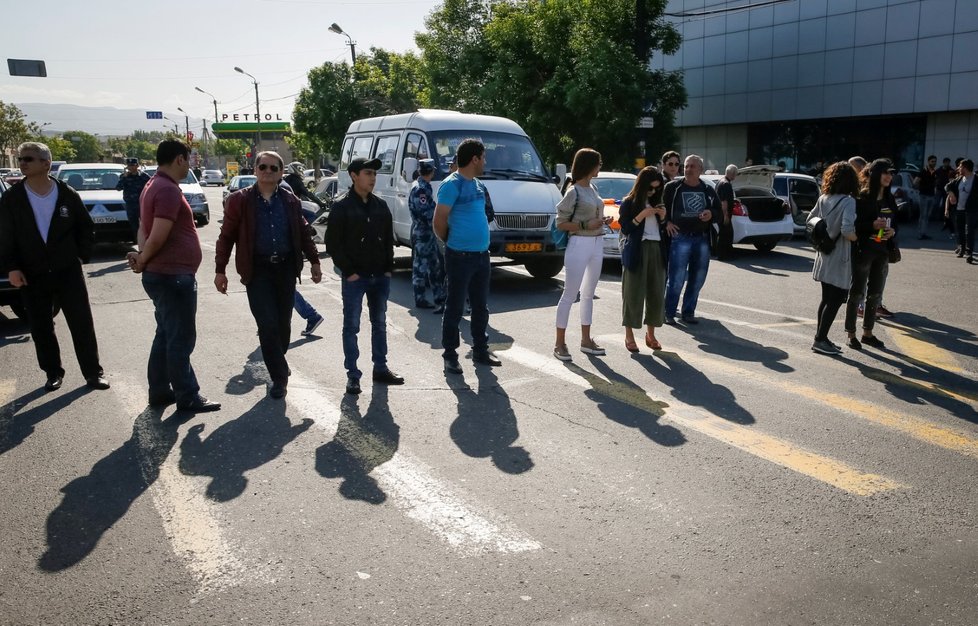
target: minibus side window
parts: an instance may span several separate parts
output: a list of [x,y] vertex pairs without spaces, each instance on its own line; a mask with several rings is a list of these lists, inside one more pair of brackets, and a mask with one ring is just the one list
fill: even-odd
[[352,152],[350,158],[351,161],[356,158],[361,157],[366,159],[370,159],[370,151],[373,144],[373,136],[361,136],[354,139]]
[[377,172],[381,174],[389,174],[393,172],[398,143],[400,135],[388,135],[379,137],[375,151],[374,156],[382,161],[381,167]]
[[347,137],[344,141],[341,152],[341,160],[337,171],[346,171],[349,164],[352,159],[351,152],[353,144],[353,137]]

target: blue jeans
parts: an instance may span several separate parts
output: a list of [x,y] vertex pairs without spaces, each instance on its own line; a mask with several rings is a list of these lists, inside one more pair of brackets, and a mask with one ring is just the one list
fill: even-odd
[[273,383],[287,383],[289,376],[289,367],[285,356],[290,343],[292,313],[295,300],[295,265],[290,261],[272,264],[255,258],[253,275],[246,288],[250,308],[256,322],[263,359]]
[[491,268],[489,252],[461,252],[445,247],[446,299],[442,327],[443,358],[457,359],[457,351],[460,345],[459,325],[462,318],[465,301],[467,295],[472,309],[470,321],[474,353],[488,353],[488,336],[487,332],[489,316],[488,301]]
[[344,355],[344,365],[349,377],[359,380],[363,374],[357,367],[359,352],[357,336],[359,332],[364,296],[366,296],[371,327],[371,342],[373,369],[376,373],[387,371],[387,353],[386,316],[387,304],[390,291],[390,277],[382,275],[360,276],[354,282],[343,278],[342,287],[343,319],[342,340]]
[[301,318],[307,321],[317,318],[319,315],[315,308],[296,290],[294,296],[294,308]]
[[702,234],[680,234],[672,238],[668,271],[668,282],[665,300],[665,315],[670,318],[676,317],[680,294],[685,283],[686,287],[681,313],[682,317],[694,317],[699,294],[705,282],[709,268],[710,258],[709,234]]
[[150,353],[147,369],[150,398],[164,397],[172,389],[178,404],[191,403],[197,396],[200,388],[190,360],[196,341],[197,284],[194,274],[171,275],[143,271],[142,282],[144,289],[154,304],[157,327]]

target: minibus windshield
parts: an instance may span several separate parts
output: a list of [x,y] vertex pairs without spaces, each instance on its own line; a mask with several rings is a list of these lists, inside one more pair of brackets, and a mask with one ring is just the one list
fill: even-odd
[[449,167],[458,146],[465,139],[472,138],[480,140],[486,146],[486,167],[481,179],[495,179],[530,180],[544,182],[551,182],[540,156],[530,140],[525,136],[505,133],[478,131],[432,131],[427,134],[434,149],[437,168],[435,180],[442,180],[449,174]]

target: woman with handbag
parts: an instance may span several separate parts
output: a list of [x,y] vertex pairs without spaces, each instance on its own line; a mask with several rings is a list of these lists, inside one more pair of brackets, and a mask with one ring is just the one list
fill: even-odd
[[662,326],[665,320],[664,303],[668,249],[668,240],[664,220],[666,212],[662,199],[664,180],[657,167],[648,166],[640,171],[631,190],[622,201],[619,212],[619,222],[621,226],[620,242],[622,255],[622,314],[625,331],[625,347],[629,352],[637,353],[639,349],[633,334],[633,328],[646,327],[645,344],[653,350],[661,350],[662,346],[655,336],[655,329]]
[[[857,200],[855,226],[856,236],[852,273],[853,277],[846,312],[845,325],[849,347],[859,350],[863,344],[882,349],[885,344],[873,334],[877,308],[882,299],[889,262],[889,241],[896,233],[890,218],[881,215],[888,212],[892,216],[896,216],[896,203],[890,191],[890,184],[895,170],[888,159],[877,159],[861,172],[861,187]],[[862,339],[856,339],[856,321],[859,303],[864,297],[865,301]]]
[[603,259],[603,227],[611,219],[604,216],[604,202],[597,190],[591,184],[591,179],[598,175],[601,165],[601,155],[593,149],[583,148],[576,153],[572,165],[572,183],[557,206],[556,227],[568,233],[568,241],[564,256],[565,278],[563,292],[557,307],[556,320],[556,337],[554,355],[558,360],[571,361],[571,356],[564,341],[571,308],[579,292],[580,296],[581,340],[581,351],[587,354],[602,356],[606,353],[590,336],[593,310],[593,297],[601,271]]
[[842,304],[846,302],[852,282],[852,270],[851,243],[857,239],[855,228],[856,206],[855,196],[859,191],[859,180],[855,170],[846,160],[831,165],[823,175],[822,193],[808,217],[807,224],[813,224],[817,220],[824,220],[828,238],[835,243],[831,251],[817,250],[812,279],[821,282],[822,297],[817,311],[817,327],[812,350],[818,353],[831,355],[841,353],[842,349],[828,339],[828,332]]

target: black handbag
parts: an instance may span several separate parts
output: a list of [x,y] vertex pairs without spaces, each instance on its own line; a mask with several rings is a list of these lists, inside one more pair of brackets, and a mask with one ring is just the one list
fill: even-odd
[[[834,251],[837,241],[841,234],[833,239],[829,236],[825,219],[820,217],[809,218],[806,224],[806,231],[808,240],[816,251],[826,255],[830,254]],[[833,208],[833,210],[837,208],[843,199],[840,199]]]
[[895,239],[891,237],[887,242],[888,263],[893,264],[900,262],[902,259],[902,255],[899,247]]

